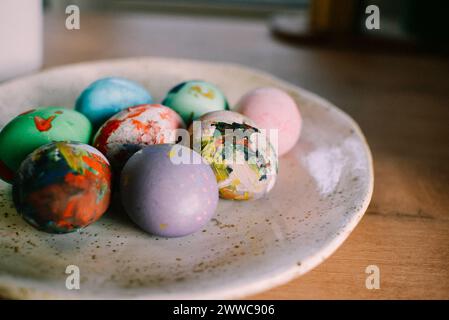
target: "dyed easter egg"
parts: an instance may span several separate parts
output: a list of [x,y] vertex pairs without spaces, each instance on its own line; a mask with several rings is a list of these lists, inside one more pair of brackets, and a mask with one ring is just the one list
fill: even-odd
[[206,113],[219,110],[225,110],[230,109],[226,98],[219,88],[209,82],[193,80],[180,83],[170,90],[163,101],[162,104],[167,106],[179,113],[185,122],[187,124]]
[[22,163],[15,178],[13,186],[13,200],[19,214],[29,223],[37,229],[50,233],[67,233],[83,228],[99,219],[107,209],[110,201],[111,175],[109,164],[106,158],[96,149],[88,145],[75,142],[55,142],[41,147],[32,152]]
[[276,153],[268,139],[258,128],[254,126],[251,120],[237,113],[230,111],[217,111],[205,115],[191,125],[190,130],[193,134],[193,150],[201,150],[201,154],[212,167],[218,183],[220,197],[227,199],[244,200],[261,198],[271,190],[275,183],[278,169],[278,161]]
[[84,114],[92,123],[95,128],[101,126],[105,121],[118,112],[128,107],[143,104],[152,103],[152,96],[144,87],[137,83],[124,78],[112,77],[96,80],[83,91],[76,101],[75,109]]
[[283,155],[292,149],[299,139],[302,123],[302,119],[298,108],[294,100],[285,92],[276,88],[267,87],[256,89],[248,93],[237,103],[236,110],[240,112],[254,121],[260,129],[271,130],[277,130],[277,135],[270,135],[272,144],[278,143],[278,154]]
[[93,146],[102,152],[107,157],[115,171],[118,172],[122,169],[127,160],[136,152],[145,146],[153,144],[176,143],[176,130],[180,128],[184,128],[184,124],[181,118],[176,112],[169,108],[159,104],[152,104],[150,105],[141,105],[128,108],[120,112],[104,123],[95,136]]
[[209,221],[214,214],[218,203],[218,189],[214,175],[209,165],[205,163],[199,154],[188,148],[181,145],[165,144],[147,146],[134,154],[126,164],[122,171],[120,188],[122,203],[130,218],[141,228],[151,234],[167,237],[175,237],[187,235],[199,230]]
[[91,137],[92,127],[90,121],[82,114],[74,110],[66,109],[59,107],[47,107],[28,111],[16,117],[6,125],[0,133],[0,178],[11,183],[15,173],[26,156],[39,147],[48,143],[55,141],[78,141],[84,143],[88,143]]
[[222,119],[223,120],[227,123],[237,123],[247,125],[254,127],[256,127],[256,123],[251,119],[239,113],[232,111],[214,111],[216,112],[211,112],[203,115],[199,120],[202,121],[214,121],[218,119]]

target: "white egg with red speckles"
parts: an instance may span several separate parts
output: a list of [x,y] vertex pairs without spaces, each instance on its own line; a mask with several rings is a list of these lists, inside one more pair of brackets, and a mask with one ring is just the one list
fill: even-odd
[[176,142],[177,134],[177,129],[184,128],[185,126],[182,119],[176,112],[169,108],[160,104],[147,104],[130,107],[118,113],[105,122],[95,135],[93,145],[107,157],[116,173],[122,169],[128,159],[136,152],[146,146],[155,144],[172,143]]

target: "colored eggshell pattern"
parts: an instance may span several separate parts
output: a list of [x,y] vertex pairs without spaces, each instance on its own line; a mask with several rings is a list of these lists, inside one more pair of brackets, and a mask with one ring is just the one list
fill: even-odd
[[[134,154],[126,164],[122,172],[120,188],[122,203],[130,218],[141,228],[151,234],[166,237],[175,237],[188,235],[201,229],[214,215],[218,202],[218,189],[214,174],[209,165],[194,151],[181,145],[161,144],[146,147]],[[181,162],[176,159],[182,154],[192,161]]]
[[260,129],[266,130],[266,134],[270,137],[269,130],[278,130],[276,137],[276,141],[271,141],[274,147],[277,142],[278,155],[283,155],[290,151],[296,144],[300,136],[302,124],[302,119],[298,108],[294,100],[285,92],[279,89],[270,87],[259,88],[252,91],[243,96],[237,104],[236,110],[240,112],[254,121]]
[[193,149],[201,148],[201,154],[210,165],[214,172],[218,183],[220,197],[227,199],[240,200],[258,199],[262,197],[272,189],[275,183],[278,170],[278,161],[276,153],[265,135],[252,125],[251,120],[237,113],[231,111],[211,112],[200,118],[201,127],[196,127],[195,122],[190,129],[193,134]]
[[23,113],[15,118],[6,125],[0,133],[0,178],[11,184],[15,173],[26,156],[39,147],[54,141],[76,141],[84,143],[89,143],[91,137],[92,129],[90,121],[82,114],[74,110],[66,109],[59,107],[45,107],[47,108],[34,109]]
[[199,120],[202,121],[214,121],[218,119],[223,119],[228,123],[236,123],[245,124],[254,127],[256,127],[256,123],[251,119],[239,113],[232,111],[214,111],[216,112],[211,112],[203,115]]
[[111,173],[108,161],[99,151],[89,145],[73,142],[56,142],[38,148],[24,160],[16,176],[13,186],[13,200],[19,214],[29,223],[37,229],[50,233],[66,233],[75,231],[92,223],[100,218],[109,206],[111,189]]
[[124,109],[135,105],[152,103],[153,99],[149,92],[138,83],[122,78],[114,77],[110,77],[97,80],[87,87],[76,100],[75,109],[84,114],[92,123],[95,129],[101,126],[105,121],[118,112]]
[[95,136],[93,146],[102,152],[108,158],[115,172],[120,172],[128,159],[136,152],[148,145],[168,143],[176,143],[176,130],[185,127],[181,118],[176,112],[169,108],[159,104],[152,104],[150,105],[141,105],[128,108],[117,114],[104,123]]
[[229,105],[226,98],[220,89],[210,83],[203,81],[197,81],[193,80],[180,83],[170,90],[163,101],[162,104],[167,106],[179,113],[187,125],[204,114],[210,112],[220,110],[229,110]]

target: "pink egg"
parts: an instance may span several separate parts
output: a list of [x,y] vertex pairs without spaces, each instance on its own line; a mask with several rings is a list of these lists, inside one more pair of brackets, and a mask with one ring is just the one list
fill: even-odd
[[236,107],[236,110],[251,119],[257,124],[258,128],[267,130],[278,129],[277,141],[273,141],[277,135],[270,135],[270,130],[266,133],[271,139],[273,146],[278,146],[278,155],[283,155],[290,151],[298,141],[300,135],[302,124],[302,119],[298,108],[294,100],[285,92],[279,89],[270,87],[259,88],[249,92],[241,98]]

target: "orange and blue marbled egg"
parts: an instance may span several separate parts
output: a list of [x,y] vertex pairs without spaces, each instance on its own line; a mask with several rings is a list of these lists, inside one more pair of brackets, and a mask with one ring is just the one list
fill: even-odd
[[88,145],[75,142],[55,142],[41,147],[32,152],[22,163],[15,178],[13,186],[13,200],[17,210],[23,219],[39,230],[51,233],[68,233],[87,226],[100,218],[109,206],[111,190],[111,173],[108,161],[99,151]]

